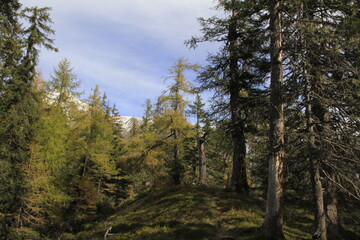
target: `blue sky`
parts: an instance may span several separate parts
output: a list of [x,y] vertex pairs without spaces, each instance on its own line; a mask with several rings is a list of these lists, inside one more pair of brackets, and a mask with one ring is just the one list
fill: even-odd
[[106,92],[109,100],[117,105],[121,115],[142,117],[145,100],[149,98],[154,102],[168,84],[163,80],[168,74],[168,70],[178,58],[183,57],[188,58],[191,63],[205,64],[207,53],[217,51],[211,44],[202,44],[195,50],[188,49],[183,43],[192,36],[199,35],[200,26],[197,21],[196,17],[210,17],[218,13],[213,9],[214,5],[214,0],[89,0],[19,0],[25,6],[52,7],[53,28],[56,32],[55,39],[55,44],[59,49],[58,53],[42,51],[39,66],[45,79],[49,79],[49,75],[60,60],[65,58],[69,59],[81,83],[81,90],[86,91],[82,98],[86,98],[90,91],[96,84],[100,85],[101,90]]

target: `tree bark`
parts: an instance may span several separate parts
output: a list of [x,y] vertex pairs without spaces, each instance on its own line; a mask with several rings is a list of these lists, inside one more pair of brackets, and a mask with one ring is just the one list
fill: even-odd
[[233,191],[240,192],[245,191],[243,192],[249,193],[249,188],[247,180],[246,169],[245,159],[246,153],[246,144],[245,137],[241,130],[235,129],[233,131],[233,162],[231,179],[230,184],[231,184],[231,188]]
[[[317,43],[305,39],[304,44],[307,50],[304,59],[306,59],[304,67],[304,75],[307,79],[306,94],[307,131],[309,135],[308,141],[310,157],[309,155],[310,170],[313,192],[313,198],[315,207],[314,214],[314,228],[313,239],[326,240],[328,239],[327,230],[326,210],[324,189],[326,186],[322,178],[321,172],[324,168],[324,162],[326,162],[328,157],[326,139],[328,137],[330,128],[329,124],[330,116],[329,112],[323,102],[322,82],[318,67],[323,64],[313,55],[319,55],[318,51],[319,47]],[[307,10],[303,12],[303,16],[310,21],[314,20],[314,10],[317,6],[310,6]]]
[[332,171],[330,169],[330,179],[326,179],[325,182],[325,193],[324,198],[326,215],[327,233],[329,239],[337,239],[339,232],[339,227],[338,210],[337,205],[338,205],[336,189],[336,184],[335,186],[336,178],[336,174]]
[[[324,183],[323,183],[325,191],[324,194],[324,204],[326,219],[326,227],[327,237],[330,239],[337,239],[338,237],[339,230],[338,211],[337,206],[336,181],[336,174],[331,167],[328,166],[324,168],[328,175],[324,179]],[[327,107],[322,104],[318,106],[321,108],[322,115],[318,116],[321,121],[321,127],[320,131],[321,137],[322,152],[321,156],[323,156],[325,162],[331,160],[329,157],[329,153],[330,149],[326,140],[328,138],[331,136],[330,129],[330,113]],[[322,92],[317,94],[323,98],[324,97]]]
[[312,179],[312,183],[314,196],[315,208],[316,208],[314,216],[314,230],[313,239],[320,240],[325,240],[327,239],[326,228],[326,218],[324,206],[324,202],[323,189],[320,174],[320,170],[319,163],[316,158],[315,160],[314,157],[311,162],[312,172],[311,170]]
[[229,26],[229,30],[228,39],[230,43],[229,49],[230,59],[230,103],[231,115],[232,131],[233,153],[233,162],[232,173],[230,183],[230,189],[238,192],[245,191],[247,194],[249,191],[249,187],[247,179],[245,158],[246,154],[246,141],[244,131],[243,121],[241,117],[241,100],[240,96],[241,86],[241,82],[239,69],[238,62],[239,58],[238,53],[238,45],[237,22],[237,11],[233,8],[231,21]]
[[[315,204],[314,219],[314,228],[313,239],[327,240],[327,230],[326,211],[324,201],[324,186],[320,171],[324,169],[323,164],[327,158],[325,139],[328,133],[329,113],[323,105],[321,101],[320,81],[315,69],[311,69],[309,92],[307,95],[307,120],[309,139],[309,144],[310,162],[311,170],[310,170],[312,181],[314,204]],[[311,66],[317,66],[318,63],[312,58],[310,59]]]
[[206,186],[207,184],[207,172],[206,163],[205,148],[204,143],[205,145],[205,139],[202,137],[201,136],[198,140],[199,152],[199,185],[203,185]]
[[285,239],[283,232],[283,187],[284,143],[284,115],[283,92],[283,77],[282,54],[282,16],[280,8],[281,4],[279,0],[270,0],[270,27],[271,35],[270,52],[271,62],[270,105],[269,110],[270,114],[269,149],[269,171],[268,180],[267,203],[265,220],[264,225],[264,232],[268,240],[269,239]]
[[324,157],[322,151],[325,151],[321,147],[321,136],[319,135],[323,130],[322,126],[319,122],[323,122],[323,117],[324,117],[321,105],[319,104],[319,100],[313,96],[318,96],[317,89],[317,83],[316,74],[312,70],[311,78],[308,82],[306,98],[307,131],[309,135],[309,153],[311,154],[309,157],[311,179],[313,191],[313,198],[315,207],[314,216],[314,228],[313,239],[323,240],[327,240],[326,211],[325,213],[324,198],[323,185],[320,173],[321,163]]
[[174,135],[174,141],[175,141],[173,150],[174,158],[173,174],[174,184],[176,185],[180,185],[182,181],[182,167],[180,161],[180,149],[178,141],[179,136],[179,132],[176,128],[173,133]]
[[[317,62],[315,58],[310,58],[312,68],[311,70],[310,89],[309,105],[310,103],[310,129],[310,152],[312,155],[313,181],[314,198],[316,206],[315,217],[315,226],[314,239],[327,240],[328,238],[327,233],[328,229],[326,215],[327,217],[327,210],[325,204],[324,191],[324,187],[330,187],[325,185],[324,185],[321,179],[320,170],[326,170],[323,163],[326,163],[329,159],[329,150],[326,139],[329,137],[330,132],[329,120],[330,122],[330,113],[324,103],[324,94],[322,91],[322,82],[316,71],[315,67],[320,65],[321,63]],[[336,207],[332,205],[329,210],[332,214],[331,218],[337,217],[337,212]],[[336,202],[332,202],[332,204],[336,204]],[[331,169],[327,170],[331,172]]]

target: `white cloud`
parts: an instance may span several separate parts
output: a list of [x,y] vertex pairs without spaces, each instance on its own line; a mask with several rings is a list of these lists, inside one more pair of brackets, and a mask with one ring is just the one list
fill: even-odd
[[199,26],[196,20],[197,17],[208,17],[217,13],[209,8],[214,6],[213,0],[78,0],[54,0],[50,1],[38,0],[19,0],[26,6],[52,6],[52,16],[56,33],[56,46],[60,48],[60,53],[43,52],[41,57],[40,64],[45,76],[52,72],[52,68],[63,58],[68,58],[82,82],[85,89],[89,89],[97,84],[106,91],[110,101],[117,104],[122,114],[139,116],[143,113],[142,106],[146,98],[156,98],[165,87],[162,77],[167,74],[167,70],[177,58],[184,56],[189,57],[191,62],[204,61],[207,49],[203,48],[199,51],[190,51],[183,44],[184,40],[199,34]]

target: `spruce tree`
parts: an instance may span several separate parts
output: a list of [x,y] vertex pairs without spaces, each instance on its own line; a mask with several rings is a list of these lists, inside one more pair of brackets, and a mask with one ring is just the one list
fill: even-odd
[[[293,112],[297,111],[298,130],[296,132],[300,146],[304,141],[300,139],[308,139],[299,158],[306,157],[312,177],[315,212],[315,227],[314,236],[323,239],[331,239],[339,237],[340,226],[337,202],[337,196],[340,190],[352,194],[354,189],[345,183],[356,184],[355,173],[347,168],[356,169],[358,164],[350,160],[356,158],[357,152],[357,144],[353,134],[356,128],[358,112],[351,110],[358,87],[357,63],[350,60],[357,54],[358,49],[352,40],[355,33],[344,29],[345,24],[350,30],[349,22],[356,22],[355,1],[337,1],[325,3],[321,1],[306,2],[300,1],[294,1],[294,5],[288,6],[287,13],[292,12],[293,17],[286,19],[287,25],[295,30],[290,34],[288,30],[285,38],[286,50],[285,55],[289,57],[288,73],[289,79],[286,87],[292,103],[288,109]],[[294,141],[288,144],[293,145]],[[349,45],[353,45],[350,50]],[[343,168],[339,165],[348,167]]]
[[[3,171],[1,179],[1,186],[7,186],[2,191],[4,196],[1,200],[1,212],[10,218],[6,225],[17,227],[23,226],[24,207],[22,198],[26,190],[23,183],[23,174],[20,166],[28,161],[30,156],[29,151],[30,145],[34,132],[34,125],[38,119],[38,100],[36,95],[32,88],[36,75],[35,69],[38,62],[39,51],[38,48],[42,46],[51,50],[56,50],[53,46],[53,40],[48,37],[54,33],[49,24],[51,21],[49,14],[49,8],[37,9],[39,8],[25,9],[20,13],[19,4],[15,1],[8,1],[4,8],[9,12],[2,12],[2,18],[6,16],[9,24],[2,25],[2,31],[6,36],[5,41],[5,45],[1,46],[1,55],[4,60],[2,68],[1,85],[1,110],[3,120],[1,123],[1,144],[2,148],[1,157],[1,164],[3,167]],[[20,17],[23,17],[28,26],[23,29],[18,24]]]

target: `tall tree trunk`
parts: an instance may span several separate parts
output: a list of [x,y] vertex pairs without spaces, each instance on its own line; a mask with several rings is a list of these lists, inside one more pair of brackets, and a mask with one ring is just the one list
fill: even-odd
[[[322,126],[319,122],[323,122],[323,114],[319,114],[322,112],[322,108],[316,96],[318,96],[317,89],[317,78],[314,70],[312,69],[312,74],[310,75],[311,81],[308,81],[306,88],[307,88],[306,99],[307,131],[309,135],[309,151],[310,155],[309,158],[311,179],[313,191],[313,198],[315,207],[314,216],[314,228],[313,239],[327,240],[326,221],[326,215],[324,203],[324,198],[323,185],[320,172],[322,160],[325,155],[321,152],[325,150],[321,148],[321,143],[322,139],[320,135],[322,131]],[[309,61],[313,60],[311,57]]]
[[241,98],[240,100],[241,83],[238,62],[239,58],[238,53],[238,44],[237,21],[237,11],[233,8],[231,22],[229,26],[229,30],[228,39],[230,43],[229,49],[230,57],[230,103],[231,113],[232,131],[233,153],[233,162],[232,173],[230,183],[230,188],[235,191],[239,192],[244,191],[248,193],[249,189],[246,172],[246,165],[245,161],[246,151],[246,141],[244,132],[243,121],[241,117]]
[[314,228],[313,239],[323,240],[327,240],[326,229],[326,218],[324,206],[324,198],[322,182],[320,174],[320,151],[318,147],[319,144],[316,139],[315,125],[313,117],[314,111],[315,106],[311,105],[312,100],[313,91],[312,93],[313,87],[312,85],[310,92],[307,96],[307,115],[309,139],[309,145],[311,156],[310,162],[311,168],[310,170],[312,183],[313,193],[313,198],[315,207],[314,216]]
[[339,226],[337,202],[336,184],[335,186],[336,178],[336,174],[332,171],[330,169],[330,173],[329,175],[330,179],[326,179],[325,182],[325,193],[324,198],[326,215],[327,225],[327,234],[329,239],[335,239],[338,237],[339,231]]
[[[320,46],[315,42],[309,41],[305,39],[304,43],[306,51],[304,58],[305,59],[304,74],[307,79],[306,92],[306,104],[307,126],[307,131],[309,135],[309,159],[315,209],[314,214],[314,228],[313,239],[326,240],[328,239],[327,230],[326,210],[324,189],[326,186],[322,178],[321,171],[325,168],[323,163],[327,161],[328,155],[327,153],[329,149],[327,148],[326,139],[329,135],[330,126],[329,125],[330,115],[328,110],[324,104],[324,94],[322,91],[322,79],[321,74],[316,67],[323,65],[315,56],[319,54],[319,47],[323,50],[324,46]],[[315,2],[313,2],[314,5],[308,6],[307,10],[304,10],[303,15],[305,19],[312,21],[314,20],[315,10],[317,7]]]
[[285,239],[283,232],[283,185],[284,133],[284,115],[283,92],[283,78],[282,55],[282,15],[280,9],[281,5],[279,0],[270,0],[270,19],[271,41],[270,49],[271,61],[271,83],[270,88],[271,92],[270,99],[270,106],[269,110],[270,114],[270,121],[269,142],[270,146],[268,183],[267,202],[266,213],[264,225],[264,231],[267,239]]
[[[323,183],[325,191],[324,194],[324,204],[326,219],[327,237],[330,239],[338,239],[339,228],[338,213],[337,206],[336,181],[336,174],[331,167],[328,166],[324,168],[328,175],[324,177],[324,183]],[[319,117],[321,121],[321,127],[320,131],[321,137],[322,152],[321,156],[323,157],[325,162],[329,161],[329,152],[331,151],[326,140],[328,138],[331,136],[330,129],[330,113],[327,107],[322,104],[319,107],[322,113]],[[324,93],[320,93],[316,94],[323,98]]]
[[323,189],[320,174],[320,164],[317,160],[313,158],[311,161],[311,165],[312,169],[311,173],[312,177],[312,182],[314,197],[315,206],[316,208],[314,216],[314,230],[313,239],[320,240],[325,240],[327,239],[326,230],[326,217],[325,213],[324,204]]
[[[309,140],[309,149],[311,160],[310,159],[313,190],[315,207],[314,218],[314,230],[313,239],[327,240],[327,230],[326,211],[324,201],[324,187],[320,171],[324,169],[323,163],[328,159],[327,153],[326,140],[329,129],[329,113],[322,103],[321,83],[320,78],[317,74],[315,69],[311,69],[310,82],[310,91],[307,96],[307,112]],[[316,60],[310,57],[311,66],[318,66]]]
[[197,158],[193,158],[191,162],[192,171],[191,172],[191,183],[195,185],[197,183],[199,183],[199,179],[197,177],[197,169],[199,161],[199,159]]
[[[321,77],[317,75],[316,69],[312,69],[311,80],[309,104],[311,104],[310,109],[310,148],[310,152],[312,155],[313,181],[314,186],[313,188],[316,207],[315,218],[315,226],[314,239],[328,240],[327,231],[327,223],[326,219],[327,211],[325,207],[325,202],[323,189],[328,186],[324,185],[321,179],[320,170],[326,170],[323,163],[326,163],[329,159],[329,150],[326,139],[329,137],[330,125],[329,127],[330,114],[324,103],[324,94],[322,91],[322,84]],[[318,66],[322,63],[317,62],[315,58],[310,58],[312,67]],[[337,215],[337,211],[332,213]],[[332,203],[336,205],[336,202]],[[335,209],[329,209],[330,211]]]
[[249,186],[247,181],[246,168],[245,160],[246,152],[246,144],[245,137],[242,131],[238,128],[233,130],[233,160],[232,173],[230,182],[231,186],[230,185],[231,189],[237,192],[241,192],[243,191],[247,193],[249,192]]
[[205,148],[204,143],[205,145],[205,139],[202,137],[201,136],[198,140],[199,154],[199,184],[202,185],[207,185],[207,176],[206,161],[205,152]]
[[180,149],[178,141],[179,136],[179,132],[176,128],[174,131],[174,141],[175,141],[173,150],[174,158],[173,174],[174,184],[176,185],[180,185],[182,180],[182,167],[180,161]]

